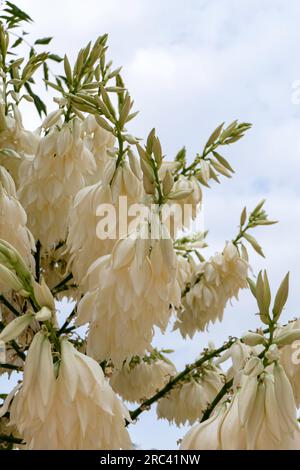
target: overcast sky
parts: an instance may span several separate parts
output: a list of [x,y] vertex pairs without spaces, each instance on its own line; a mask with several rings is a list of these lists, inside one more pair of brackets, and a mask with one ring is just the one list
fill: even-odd
[[[210,229],[208,254],[222,249],[224,242],[235,235],[240,213],[244,205],[252,208],[262,197],[267,199],[266,207],[272,219],[280,220],[279,225],[258,230],[256,234],[266,253],[265,260],[253,254],[251,261],[255,273],[262,268],[267,268],[274,290],[287,271],[291,270],[291,291],[285,317],[298,315],[300,278],[299,220],[300,216],[300,106],[292,102],[293,83],[300,78],[299,46],[300,42],[300,2],[296,0],[144,0],[52,0],[48,3],[37,0],[18,0],[17,4],[31,15],[35,22],[30,29],[33,38],[55,36],[50,50],[62,55],[66,52],[72,60],[80,47],[104,32],[109,32],[110,55],[116,66],[123,65],[123,76],[140,113],[133,127],[135,134],[144,137],[154,126],[170,159],[185,144],[190,156],[201,150],[211,131],[221,122],[236,119],[253,123],[253,128],[242,141],[227,149],[226,154],[237,172],[233,179],[204,192],[205,225]],[[230,334],[240,335],[246,329],[257,325],[255,304],[249,292],[245,292],[226,312],[223,323],[210,328],[209,334],[197,335],[193,341],[183,342],[176,333],[156,339],[158,344],[178,349],[173,359],[179,367],[192,360],[211,338],[217,346]],[[132,439],[143,448],[175,448],[177,439],[185,432],[164,422],[155,422],[154,412],[144,413],[135,427],[131,426]],[[38,123],[34,111],[31,116],[26,109],[26,124],[33,129]],[[48,96],[49,110],[53,106]]]

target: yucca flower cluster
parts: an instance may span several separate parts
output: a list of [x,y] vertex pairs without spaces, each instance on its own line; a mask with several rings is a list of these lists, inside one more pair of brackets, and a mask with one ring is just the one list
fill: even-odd
[[153,351],[150,355],[140,358],[139,356],[135,357],[129,362],[128,361],[124,363],[121,369],[114,371],[110,379],[110,383],[114,391],[118,393],[121,397],[130,402],[140,402],[145,399],[149,398],[166,385],[172,376],[176,375],[176,369],[172,362],[166,359],[164,356]]
[[238,297],[239,290],[247,287],[248,263],[240,254],[236,246],[231,242],[226,244],[222,253],[218,253],[212,257],[206,262],[201,263],[196,270],[195,278],[195,282],[184,296],[182,303],[182,308],[178,316],[178,321],[175,327],[178,328],[184,337],[188,336],[192,338],[196,331],[204,331],[210,322],[214,323],[217,320],[222,321],[224,310],[228,301],[233,297]]
[[125,418],[130,419],[126,410],[115,395],[106,381],[99,365],[92,359],[80,353],[66,340],[62,340],[61,347],[61,362],[59,369],[55,369],[51,352],[51,344],[45,335],[41,332],[36,334],[29,351],[24,370],[24,379],[22,387],[16,395],[10,408],[11,422],[16,425],[26,441],[27,449],[127,449],[131,447],[130,439],[125,428]]

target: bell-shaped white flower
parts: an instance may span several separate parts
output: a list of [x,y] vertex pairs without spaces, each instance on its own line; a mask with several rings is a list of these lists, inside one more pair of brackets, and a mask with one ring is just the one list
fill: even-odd
[[221,450],[220,433],[220,427],[223,420],[225,411],[226,411],[225,407],[219,407],[219,409],[207,420],[202,423],[193,426],[184,437],[181,443],[180,450]]
[[[0,133],[0,148],[5,150],[0,153],[0,164],[4,166],[8,170],[17,186],[19,182],[19,168],[22,161],[26,160],[36,153],[39,142],[39,137],[37,133],[34,133],[24,129],[20,112],[17,106],[13,105],[13,114],[8,114],[7,116],[3,116],[4,129]],[[0,113],[3,113],[3,105],[2,103]]]
[[10,243],[20,254],[29,268],[33,271],[34,265],[34,260],[31,252],[36,250],[33,238],[27,226],[27,214],[17,198],[15,185],[13,180],[9,173],[2,167],[0,167],[0,238]]
[[[300,405],[300,345],[300,340],[296,340],[280,348],[280,362],[283,367],[292,386],[295,399],[298,408]],[[300,319],[297,319],[279,330],[277,334],[290,334],[294,331],[300,329]],[[275,337],[276,339],[276,332]]]
[[86,185],[92,185],[102,180],[103,173],[105,164],[108,158],[108,151],[114,148],[115,138],[112,133],[108,132],[99,125],[93,115],[88,115],[85,120],[83,124],[84,137],[85,143],[94,156],[96,165],[96,168],[93,173],[86,176]]

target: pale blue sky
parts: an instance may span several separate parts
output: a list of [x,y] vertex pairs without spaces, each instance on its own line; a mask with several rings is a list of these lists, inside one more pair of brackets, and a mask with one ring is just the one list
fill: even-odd
[[[67,52],[72,59],[81,46],[105,32],[110,34],[110,54],[116,66],[122,65],[126,83],[141,113],[133,125],[133,132],[144,137],[154,125],[163,144],[164,151],[171,158],[184,143],[191,155],[201,149],[211,131],[222,121],[242,120],[253,123],[254,127],[245,138],[225,152],[237,172],[233,179],[204,192],[205,227],[210,229],[208,254],[222,248],[225,240],[230,239],[236,232],[240,212],[244,205],[252,207],[262,198],[267,198],[267,209],[271,218],[281,221],[277,226],[257,230],[256,234],[267,256],[266,261],[254,254],[251,260],[254,272],[266,267],[275,289],[285,273],[291,270],[291,292],[287,308],[289,315],[298,315],[300,276],[299,266],[300,192],[299,180],[300,162],[300,105],[292,104],[292,83],[300,78],[299,40],[300,3],[296,0],[167,0],[84,0],[53,0],[47,3],[36,0],[18,0],[18,5],[29,13],[36,22],[31,28],[33,38],[54,35],[52,50],[60,54]],[[173,357],[179,368],[194,358],[210,338],[218,345],[230,334],[240,335],[246,328],[256,326],[255,304],[248,291],[241,295],[240,303],[228,308],[223,323],[210,328],[209,334],[197,335],[193,341],[183,342],[177,333],[157,338],[157,344],[177,349]],[[162,421],[156,422],[154,412],[142,414],[138,425],[130,427],[133,440],[143,448],[175,448],[177,439],[183,436],[183,431]],[[26,108],[26,121],[33,129],[39,121]],[[49,110],[53,106],[48,96]]]

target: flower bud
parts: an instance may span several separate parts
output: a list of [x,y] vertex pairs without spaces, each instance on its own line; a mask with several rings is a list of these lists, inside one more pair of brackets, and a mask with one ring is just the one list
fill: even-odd
[[0,341],[7,342],[12,340],[18,337],[30,323],[35,315],[31,312],[30,312],[16,318],[5,327],[0,334]]
[[166,173],[166,174],[163,180],[163,191],[165,195],[168,195],[172,189],[172,188],[174,184],[174,179],[170,171],[168,169]]
[[63,112],[63,109],[59,109],[59,110],[51,112],[44,120],[42,124],[43,129],[47,129],[57,123],[61,116]]
[[5,259],[5,262],[1,264],[5,264],[9,268],[15,270],[19,278],[27,283],[31,284],[31,279],[32,277],[25,262],[22,257],[18,251],[15,247],[5,240],[0,240],[0,255],[1,259]]
[[3,265],[1,263],[0,266],[0,280],[8,289],[12,289],[17,292],[18,292],[23,289],[23,286],[21,282],[14,272],[9,269]]
[[34,282],[33,289],[35,298],[39,306],[43,307],[44,306],[49,308],[47,309],[54,310],[55,308],[55,304],[53,296],[51,292],[44,279],[42,277],[41,283]]
[[253,332],[247,332],[246,334],[242,336],[242,341],[246,344],[250,346],[255,346],[264,343],[265,339],[263,335]]
[[35,315],[36,320],[41,322],[49,320],[51,317],[51,310],[45,306],[41,308]]

